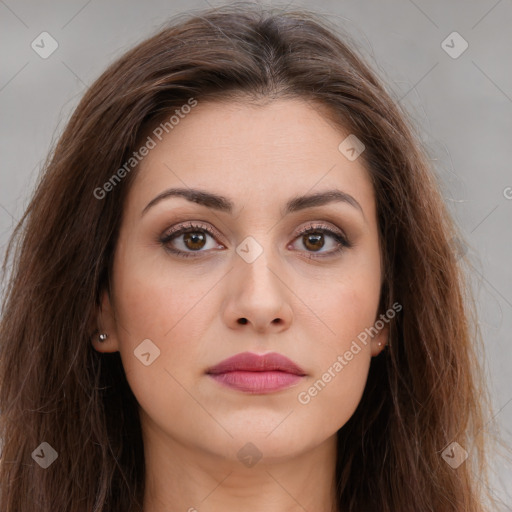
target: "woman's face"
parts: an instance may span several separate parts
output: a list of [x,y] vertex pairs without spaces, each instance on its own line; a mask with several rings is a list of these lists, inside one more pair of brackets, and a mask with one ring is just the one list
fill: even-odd
[[[111,295],[104,294],[98,327],[109,334],[107,341],[95,344],[97,351],[119,351],[129,384],[139,403],[144,434],[174,446],[235,460],[247,452],[271,460],[295,455],[328,442],[353,414],[363,394],[371,357],[378,354],[385,343],[386,327],[373,338],[363,334],[376,323],[381,285],[381,269],[374,192],[361,158],[347,158],[339,145],[348,135],[327,122],[320,108],[299,100],[287,99],[253,107],[245,103],[200,103],[160,140],[150,133],[156,144],[143,159],[126,201],[114,263]],[[291,375],[290,368],[276,367],[261,373],[230,365],[214,377],[208,370],[234,355],[249,352],[258,355],[278,353],[293,361],[302,371]],[[181,189],[186,195],[171,194],[154,200],[170,189]],[[330,200],[306,198],[335,191]],[[170,233],[193,224],[186,234]],[[311,227],[309,235],[300,232]]]

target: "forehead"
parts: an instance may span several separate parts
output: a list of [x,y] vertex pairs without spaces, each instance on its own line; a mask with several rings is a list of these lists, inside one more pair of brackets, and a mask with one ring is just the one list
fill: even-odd
[[373,188],[362,158],[350,162],[337,147],[349,135],[348,131],[334,125],[327,116],[326,109],[317,104],[298,99],[279,99],[256,105],[244,101],[200,102],[188,113],[174,118],[174,125],[157,138],[150,129],[147,133],[156,143],[142,161],[130,194],[130,203],[140,209],[165,188],[178,186],[204,189],[230,196],[236,202],[243,199],[244,204],[255,202],[261,207],[280,204],[290,197],[328,188],[338,188],[354,196],[373,213]]

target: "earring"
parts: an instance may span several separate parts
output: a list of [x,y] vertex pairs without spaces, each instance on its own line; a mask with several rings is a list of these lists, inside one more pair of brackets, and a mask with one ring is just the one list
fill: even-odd
[[103,334],[99,334],[98,338],[99,342],[103,342],[107,339],[108,335],[107,333],[101,333]]

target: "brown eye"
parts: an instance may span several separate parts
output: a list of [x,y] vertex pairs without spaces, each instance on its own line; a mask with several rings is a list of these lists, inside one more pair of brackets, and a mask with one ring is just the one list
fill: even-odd
[[216,243],[216,238],[220,237],[212,229],[205,226],[199,225],[189,222],[189,223],[175,227],[162,236],[159,241],[165,248],[169,252],[178,256],[185,257],[191,257],[200,256],[204,253],[210,252],[210,249],[222,249],[226,248],[222,244]]
[[198,250],[204,247],[206,243],[206,239],[205,234],[198,231],[193,232],[183,233],[183,241],[186,247],[191,250]]
[[314,234],[308,233],[310,234],[304,234],[302,238],[304,246],[309,250],[315,251],[322,248],[324,245],[324,238],[323,240],[324,235],[319,233],[320,234]]
[[321,258],[334,256],[342,252],[343,250],[352,246],[351,244],[342,232],[337,230],[335,231],[327,225],[309,225],[298,233],[294,245],[296,244],[295,249],[308,253],[310,258]]

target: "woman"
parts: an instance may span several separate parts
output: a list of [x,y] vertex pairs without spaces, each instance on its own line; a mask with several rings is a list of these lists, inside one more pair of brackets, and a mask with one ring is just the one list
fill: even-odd
[[3,448],[0,472],[2,511],[252,511],[486,511],[485,392],[477,362],[477,344],[467,290],[450,241],[459,236],[444,205],[429,162],[405,116],[355,50],[310,12],[278,13],[237,5],[208,11],[175,22],[122,56],[88,89],[55,148],[31,202],[12,239],[17,249],[3,312],[0,402]]

